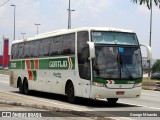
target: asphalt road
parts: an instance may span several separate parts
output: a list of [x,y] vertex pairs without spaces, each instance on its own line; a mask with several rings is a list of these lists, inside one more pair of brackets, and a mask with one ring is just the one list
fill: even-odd
[[[74,110],[93,111],[98,111],[102,113],[106,111],[115,111],[115,113],[119,111],[159,111],[160,113],[160,91],[155,91],[143,90],[140,98],[124,99],[119,99],[118,103],[115,105],[109,105],[107,101],[105,100],[93,100],[78,98],[76,104],[72,104],[68,103],[65,96],[48,93],[39,92],[35,91],[32,91],[29,96],[36,100],[38,100],[48,102],[48,104],[52,103],[66,107]],[[19,95],[18,90],[18,89],[10,87],[9,84],[9,79],[7,75],[0,75],[0,91],[4,91],[12,93]],[[140,120],[143,118],[133,117],[131,118],[134,119],[140,119]],[[153,118],[158,120],[160,118],[154,117],[156,118]],[[143,119],[148,119],[148,117],[146,118],[144,117]],[[151,119],[150,117],[149,119]]]

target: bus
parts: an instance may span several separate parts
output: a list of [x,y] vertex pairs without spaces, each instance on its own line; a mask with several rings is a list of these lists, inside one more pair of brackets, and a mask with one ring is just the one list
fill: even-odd
[[66,95],[69,102],[74,102],[76,97],[80,97],[94,99],[106,99],[110,103],[116,103],[119,98],[135,98],[141,96],[142,84],[142,59],[141,50],[140,46],[145,46],[146,48],[148,60],[152,59],[150,46],[140,45],[135,32],[128,30],[104,27],[84,27],[86,28],[68,29],[64,29],[37,35],[33,37],[25,39],[18,40],[14,40],[12,44],[11,50],[10,71],[10,86],[17,88],[19,88],[19,92],[24,94],[28,94],[30,90],[33,90],[58,94]]

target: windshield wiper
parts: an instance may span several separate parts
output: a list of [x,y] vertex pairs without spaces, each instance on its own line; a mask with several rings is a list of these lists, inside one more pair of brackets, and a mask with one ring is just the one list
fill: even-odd
[[132,81],[133,79],[134,78],[132,74],[129,70],[125,64],[121,65],[123,66],[122,69],[124,67],[127,71],[129,73],[129,77]]
[[[120,52],[119,55],[119,59],[120,71],[120,78],[122,78],[122,77],[121,73],[122,75],[121,69],[121,67],[123,71],[123,67],[126,69],[129,74],[130,79],[133,80],[133,78],[134,78],[129,70],[125,64],[123,64],[122,56]],[[117,58],[117,60],[118,60],[118,59]]]

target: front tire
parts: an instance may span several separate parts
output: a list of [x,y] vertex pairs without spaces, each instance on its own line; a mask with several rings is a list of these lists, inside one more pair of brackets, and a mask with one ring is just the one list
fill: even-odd
[[115,105],[118,100],[118,98],[107,98],[108,103],[112,105],[113,105],[114,103]]
[[74,91],[74,87],[72,83],[70,82],[67,86],[66,91],[66,95],[67,93],[68,100],[70,103],[74,103],[75,101]]

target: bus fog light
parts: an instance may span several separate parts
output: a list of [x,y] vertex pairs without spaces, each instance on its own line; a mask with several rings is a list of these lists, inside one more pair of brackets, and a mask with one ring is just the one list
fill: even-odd
[[137,83],[133,86],[136,87],[141,87],[142,85],[142,83]]
[[104,83],[94,82],[93,81],[93,85],[100,87],[104,87]]
[[98,94],[96,94],[96,98],[100,98],[102,97]]

